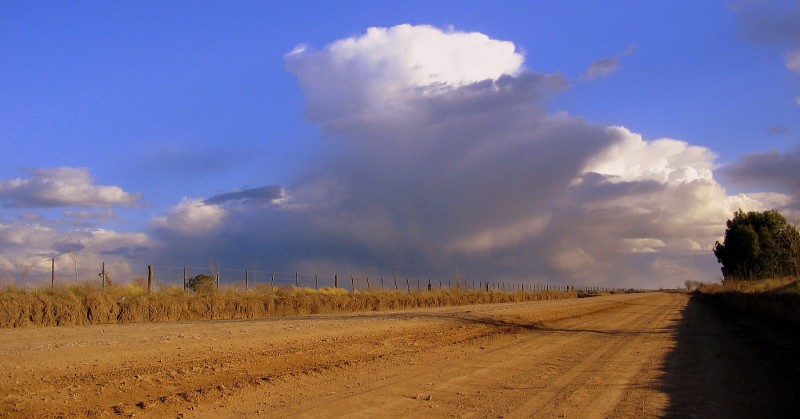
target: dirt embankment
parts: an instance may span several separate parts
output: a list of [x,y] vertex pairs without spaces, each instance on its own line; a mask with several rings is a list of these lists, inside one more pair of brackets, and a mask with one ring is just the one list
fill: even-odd
[[349,292],[341,288],[326,288],[319,290],[292,287],[284,288],[261,287],[248,292],[232,289],[206,293],[188,293],[178,288],[170,288],[151,293],[143,289],[129,286],[114,287],[104,290],[85,284],[73,287],[50,290],[28,290],[15,287],[0,289],[0,327],[63,326],[149,322],[232,319],[252,319],[268,317],[313,314],[367,312],[491,303],[538,301],[577,298],[580,294],[573,290],[544,290],[520,292],[467,290],[461,289],[435,289],[431,291],[399,291],[380,289],[364,292]]
[[775,359],[754,356],[763,346],[736,334],[739,326],[720,321],[718,316],[684,294],[655,293],[606,296],[588,299],[488,305],[340,315],[323,315],[275,319],[11,329],[0,330],[0,414],[11,417],[96,416],[215,417],[245,416],[252,417],[329,416],[516,417],[759,417],[789,413],[798,407],[793,394],[797,386],[775,371]]

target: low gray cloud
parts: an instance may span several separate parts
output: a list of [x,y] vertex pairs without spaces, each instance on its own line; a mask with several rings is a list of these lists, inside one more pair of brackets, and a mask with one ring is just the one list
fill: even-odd
[[273,204],[283,197],[283,191],[281,187],[277,185],[270,185],[261,187],[245,189],[238,191],[220,194],[211,197],[203,201],[207,204],[221,205],[226,204],[261,205],[266,205]]
[[134,259],[134,260],[138,258],[149,250],[147,246],[123,246],[108,250],[104,250],[99,253],[106,255],[119,256],[130,259]]
[[791,192],[800,195],[800,147],[785,153],[774,150],[762,153],[757,153],[745,156],[720,170],[720,174],[734,184],[762,188],[770,188],[766,190],[773,190],[777,189]]
[[80,252],[85,248],[84,244],[79,241],[71,240],[65,240],[53,244],[52,249],[61,254],[66,254],[72,252]]

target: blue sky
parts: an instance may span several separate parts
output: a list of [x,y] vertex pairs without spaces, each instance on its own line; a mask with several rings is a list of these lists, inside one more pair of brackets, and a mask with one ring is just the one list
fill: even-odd
[[[686,279],[712,280],[720,275],[709,249],[733,209],[779,208],[797,221],[800,150],[800,6],[795,2],[720,1],[506,2],[5,2],[0,3],[0,135],[4,150],[0,157],[0,257],[6,265],[40,265],[45,257],[65,258],[61,242],[80,241],[86,264],[108,259],[122,272],[146,263],[204,265],[211,258],[236,266],[258,262],[266,268],[371,272],[403,271],[418,275],[445,275],[456,267],[468,275],[559,283],[581,282],[608,285],[676,286]],[[421,98],[392,99],[394,118],[342,111],[352,90],[373,101],[364,85],[395,85],[366,58],[385,53],[364,43],[347,71],[331,67],[344,58],[327,46],[344,39],[368,39],[367,28],[390,28],[410,23],[414,41],[397,30],[376,35],[386,48],[424,47],[438,35],[418,28],[434,28],[444,34],[479,33],[494,41],[487,54],[507,40],[525,64],[487,75],[497,83],[502,74],[513,78],[511,93],[478,104],[482,113],[471,117],[472,133],[491,125],[489,114],[517,129],[480,138],[438,122],[428,128],[446,130],[417,145],[409,138],[374,146],[422,121],[402,110]],[[668,176],[689,173],[692,181],[698,177],[714,190],[670,192]],[[663,215],[668,203],[697,211],[690,222],[675,214],[666,218],[677,224],[661,231],[649,224]],[[588,226],[603,219],[607,229],[595,235],[570,227],[558,216],[571,213]],[[443,78],[438,81],[453,88],[438,97],[462,100],[468,81]],[[463,118],[458,109],[428,102],[420,108],[440,112],[444,121]],[[638,231],[630,231],[631,211],[649,214]],[[445,173],[437,170],[460,155],[466,162]],[[408,157],[407,172],[393,167],[394,155]],[[447,54],[465,40],[452,37],[440,54]],[[477,150],[488,150],[494,158],[475,164]],[[547,163],[572,156],[556,167],[572,171],[553,173]],[[661,182],[645,199],[635,183],[642,187]],[[485,171],[481,176],[464,172],[468,162]],[[505,106],[518,96],[529,103],[524,108]],[[403,64],[403,56],[389,55],[387,67]],[[301,44],[308,47],[294,58],[288,55]],[[622,134],[603,131],[612,126],[626,129]],[[605,235],[619,246],[600,245]],[[539,93],[523,96],[525,85]],[[524,197],[539,194],[550,203]],[[603,176],[596,185],[587,174]],[[469,239],[486,245],[463,246]],[[678,141],[656,144],[661,137]]]

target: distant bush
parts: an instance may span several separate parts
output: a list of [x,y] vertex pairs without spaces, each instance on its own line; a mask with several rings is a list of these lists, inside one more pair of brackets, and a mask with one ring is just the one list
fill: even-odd
[[685,284],[687,290],[692,291],[697,289],[705,285],[704,282],[692,280],[686,280],[684,284]]
[[599,296],[603,295],[607,295],[610,293],[605,291],[591,290],[585,291],[587,290],[579,290],[577,294],[578,299],[579,298],[585,298]]
[[207,293],[215,291],[217,282],[214,276],[204,274],[200,274],[187,280],[187,289],[194,292],[201,293]]

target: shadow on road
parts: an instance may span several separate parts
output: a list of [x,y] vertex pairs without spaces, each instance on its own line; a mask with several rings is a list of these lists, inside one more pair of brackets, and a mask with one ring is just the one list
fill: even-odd
[[660,387],[670,398],[664,417],[733,418],[782,418],[795,417],[800,411],[800,356],[797,333],[762,322],[745,319],[727,310],[712,305],[698,296],[692,296],[682,312],[682,317],[676,325],[676,344],[667,357]]

